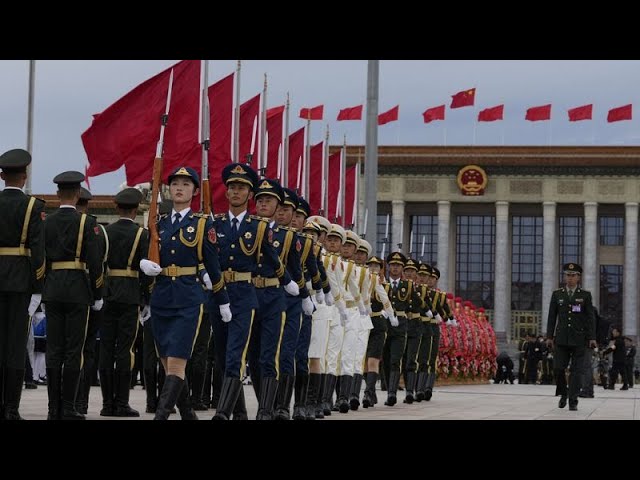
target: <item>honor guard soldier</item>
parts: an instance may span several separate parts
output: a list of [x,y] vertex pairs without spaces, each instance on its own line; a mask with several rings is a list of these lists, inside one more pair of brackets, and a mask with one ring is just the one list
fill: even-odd
[[100,310],[103,304],[102,295],[103,279],[99,245],[100,228],[93,217],[77,211],[76,206],[81,194],[81,183],[85,178],[81,172],[69,171],[57,175],[53,180],[58,186],[58,196],[60,200],[60,208],[46,218],[44,226],[45,232],[45,253],[47,270],[42,301],[46,305],[47,325],[47,347],[46,358],[49,405],[48,419],[85,420],[84,415],[76,411],[75,404],[83,361],[83,349],[88,325],[89,309]]
[[432,267],[425,263],[421,263],[418,268],[417,279],[417,285],[418,293],[425,302],[426,305],[420,313],[421,328],[417,362],[417,371],[416,394],[415,400],[419,402],[425,399],[425,393],[430,373],[435,371],[435,360],[437,355],[439,336],[435,337],[434,330],[440,331],[432,311],[436,292],[428,287],[429,280],[431,277]]
[[156,277],[150,301],[152,329],[159,356],[166,372],[166,377],[157,405],[154,420],[167,420],[174,405],[178,407],[182,420],[198,420],[190,401],[188,385],[185,380],[185,366],[190,357],[201,321],[205,296],[203,286],[212,291],[221,310],[229,311],[228,298],[222,277],[216,247],[216,237],[212,222],[209,218],[193,213],[190,207],[193,198],[198,192],[200,181],[197,173],[191,167],[179,167],[169,175],[168,181],[173,207],[170,215],[162,215],[157,225],[160,243],[160,265],[145,258],[140,260],[140,269],[147,275]]
[[[241,380],[245,370],[245,361],[253,321],[258,302],[252,277],[257,276],[258,269],[263,267],[271,269],[273,278],[278,278],[281,285],[286,285],[291,290],[291,282],[280,259],[273,246],[273,234],[267,221],[257,216],[249,215],[247,211],[249,199],[253,196],[259,180],[257,173],[247,165],[235,163],[226,166],[222,173],[222,179],[227,188],[226,196],[229,203],[229,211],[215,216],[214,222],[221,265],[229,294],[233,316],[233,321],[228,318],[211,318],[216,347],[216,361],[220,363],[224,372],[224,377],[216,413],[214,420],[229,420],[237,401],[241,406],[244,399]],[[243,409],[241,418],[246,418],[246,408]],[[238,418],[234,412],[234,419]]]
[[[102,327],[104,309],[98,310],[91,309],[90,312],[87,331],[83,349],[83,368],[81,374],[79,387],[76,402],[76,410],[80,413],[87,415],[90,389],[97,371],[96,346],[96,340],[98,332]],[[99,256],[102,262],[102,273],[104,276],[104,265],[108,252],[109,240],[104,227],[98,223],[96,216],[90,215],[95,220],[99,230],[97,241]],[[80,198],[76,205],[77,211],[88,215],[89,202],[93,197],[89,190],[81,187]]]
[[100,364],[100,375],[103,404],[101,416],[138,417],[140,413],[129,406],[130,381],[133,358],[131,352],[138,332],[140,305],[148,305],[148,288],[152,280],[139,271],[140,261],[147,257],[149,246],[148,231],[136,224],[135,220],[139,204],[142,200],[142,193],[134,188],[126,188],[114,196],[119,220],[105,228],[110,244],[107,262],[105,300],[103,325],[101,329]]
[[[557,389],[560,396],[558,407],[563,409],[566,405],[568,396],[570,410],[577,410],[578,400],[582,371],[584,364],[583,358],[587,347],[596,348],[595,319],[591,293],[578,286],[582,270],[581,266],[575,263],[568,263],[563,266],[565,287],[554,291],[551,298],[550,303],[547,327],[547,335],[549,346],[555,346],[554,367]],[[567,392],[565,369],[570,365],[569,387]]]
[[[403,358],[403,375],[405,383],[405,398],[404,403],[412,404],[414,400],[414,392],[416,384],[417,356],[422,330],[422,323],[420,319],[420,312],[408,312],[407,341]],[[404,267],[403,276],[406,280],[413,281],[416,293],[419,293],[418,285],[415,284],[417,277],[419,263],[414,259],[408,258]]]
[[31,156],[27,151],[20,149],[13,149],[0,156],[1,177],[6,186],[0,193],[0,277],[0,420],[22,420],[19,410],[25,366],[25,354],[30,321],[40,302],[45,270],[44,261],[44,232],[43,228],[44,210],[44,202],[24,194],[22,190],[27,180],[27,167],[31,162]]

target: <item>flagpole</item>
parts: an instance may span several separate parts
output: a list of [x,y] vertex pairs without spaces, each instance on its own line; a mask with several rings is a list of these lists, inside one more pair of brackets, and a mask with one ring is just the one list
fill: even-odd
[[[199,143],[201,144],[202,148],[201,179],[209,179],[208,164],[208,153],[210,145],[210,125],[208,95],[208,74],[209,60],[201,60],[201,87],[200,110],[201,128],[199,131]],[[202,190],[200,197],[200,212],[204,211],[204,196],[201,194],[205,192]]]
[[289,150],[289,118],[290,104],[289,91],[287,94],[285,109],[285,128],[284,149],[282,165],[282,181],[281,183],[283,187],[288,187],[288,172]]
[[309,109],[307,121],[306,142],[305,154],[303,164],[303,173],[302,192],[304,197],[308,199],[309,187],[309,175],[310,153],[310,138],[311,134],[310,130],[311,120],[310,118],[311,114]]
[[328,169],[329,147],[329,141],[330,137],[329,128],[329,123],[326,126],[326,132],[324,150],[322,169],[322,192],[321,205],[322,215],[327,215],[328,209]]
[[[360,221],[359,214],[360,197],[359,192],[360,183],[359,178],[361,165],[360,160],[358,160],[354,177],[355,186],[354,187],[354,201],[352,217],[352,222],[354,231],[359,232],[363,232],[363,230],[360,226],[362,222]],[[364,238],[364,236],[361,237]]]
[[377,194],[378,158],[378,128],[377,124],[379,92],[379,60],[369,60],[367,72],[367,91],[366,124],[365,163],[365,193],[366,197],[365,207],[368,214],[368,221],[365,230],[366,237],[374,246],[377,239]]
[[345,208],[346,194],[345,190],[346,184],[346,133],[344,136],[342,153],[341,164],[341,174],[340,178],[341,182],[340,197],[340,216],[342,220],[342,224],[343,228],[346,224],[345,213]]
[[[265,72],[264,77],[264,82],[262,102],[262,106],[263,108],[261,118],[261,122],[260,149],[260,155],[258,163],[258,169],[266,169],[266,164],[267,164],[265,156],[266,148],[266,123],[267,101],[267,75]],[[263,170],[262,175],[266,174]]]
[[241,65],[241,60],[237,60],[236,79],[236,86],[235,84],[236,92],[235,100],[236,102],[235,108],[234,123],[234,143],[233,162],[239,163],[239,146],[240,138],[239,140],[240,118],[240,87]]
[[[27,151],[32,155],[33,133],[33,122],[34,100],[35,74],[35,60],[29,60],[29,79],[28,102],[27,136]],[[32,190],[31,185],[31,162],[27,167],[27,177],[25,187],[25,193],[30,195]]]

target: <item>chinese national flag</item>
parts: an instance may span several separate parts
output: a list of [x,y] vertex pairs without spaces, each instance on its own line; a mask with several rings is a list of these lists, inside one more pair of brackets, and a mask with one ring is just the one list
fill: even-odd
[[551,116],[551,104],[541,106],[529,108],[526,113],[525,119],[529,121],[541,121],[550,120]]
[[626,105],[609,110],[607,118],[607,122],[611,123],[612,122],[620,121],[625,120],[632,120],[632,104]]
[[350,120],[361,120],[362,118],[363,104],[358,106],[342,109],[340,111],[337,118],[337,121]]
[[476,88],[469,89],[459,92],[452,96],[452,101],[450,105],[451,109],[474,105]]
[[303,108],[300,110],[299,117],[306,120],[323,120],[323,111],[324,105],[320,105],[312,108]]
[[385,112],[378,115],[378,125],[384,125],[390,122],[398,120],[399,107],[398,105]]
[[584,120],[592,120],[592,114],[593,104],[590,104],[568,110],[569,121],[572,122]]
[[436,107],[430,108],[423,112],[424,123],[429,123],[436,120],[445,120],[445,105],[441,105]]
[[485,109],[479,112],[478,117],[478,122],[490,122],[498,120],[503,120],[504,105],[500,105]]

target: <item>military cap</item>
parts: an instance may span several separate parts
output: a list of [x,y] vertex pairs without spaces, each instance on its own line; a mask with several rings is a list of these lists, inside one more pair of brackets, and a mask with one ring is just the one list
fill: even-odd
[[257,189],[255,187],[255,193],[254,198],[258,198],[259,196],[266,195],[272,196],[276,198],[280,204],[284,203],[285,196],[283,190],[282,186],[276,180],[264,178],[264,179],[258,181]]
[[315,232],[319,234],[322,230],[321,226],[316,222],[312,221],[307,221],[304,226],[303,228],[303,232],[306,231],[310,231]]
[[6,172],[16,172],[25,171],[27,166],[30,164],[32,159],[30,153],[22,149],[13,149],[6,152],[0,156],[0,168]]
[[323,231],[327,233],[331,230],[331,225],[332,225],[330,221],[324,217],[318,215],[314,215],[307,218],[308,221],[313,221],[319,224]]
[[563,270],[565,274],[582,274],[582,268],[579,264],[575,263],[568,263],[563,265]]
[[298,196],[298,205],[296,209],[296,212],[301,214],[308,218],[310,216],[311,210],[309,203],[302,196]]
[[91,193],[87,188],[81,187],[80,192],[80,201],[86,202],[91,201],[93,197]]
[[143,196],[139,190],[135,188],[126,188],[118,193],[115,197],[115,203],[120,206],[125,207],[131,207],[129,208],[137,207],[142,200]]
[[367,256],[371,254],[372,248],[371,244],[367,241],[364,239],[360,238],[359,244],[357,250],[363,252],[367,254]]
[[400,252],[393,252],[388,255],[386,260],[388,264],[399,264],[403,266],[404,266],[406,261],[406,257]]
[[337,224],[331,224],[331,227],[327,234],[327,236],[336,236],[340,237],[343,244],[345,243],[347,239],[347,235],[343,227]]
[[[300,207],[299,203],[300,197],[296,193],[296,192],[288,188],[283,187],[284,194],[284,198],[283,205],[287,205],[293,207],[294,212]],[[299,212],[304,214],[305,217],[309,216],[307,212]]]
[[372,256],[372,257],[368,259],[366,263],[367,265],[372,264],[377,264],[381,266],[385,265],[384,264],[384,261],[379,257],[376,256]]
[[249,165],[238,163],[231,163],[224,167],[222,174],[222,179],[224,184],[227,185],[230,183],[237,182],[247,184],[254,190],[257,186],[259,181],[259,177],[255,170],[252,169]]
[[167,184],[170,184],[175,177],[182,176],[189,178],[193,182],[195,187],[199,189],[200,183],[199,175],[192,167],[182,167],[178,167],[168,176]]
[[75,171],[67,171],[54,176],[53,182],[57,184],[59,189],[68,189],[79,188],[81,183],[85,180],[85,176],[81,172]]
[[352,244],[356,246],[356,249],[359,245],[360,241],[360,237],[354,232],[350,230],[348,230],[344,233],[346,233],[346,238],[344,242],[345,243],[347,243]]
[[418,264],[415,259],[409,258],[408,258],[405,263],[404,269],[407,270],[414,269],[412,270],[418,271]]
[[432,273],[432,268],[429,264],[423,263],[421,263],[418,269],[418,274],[425,275],[431,275]]
[[440,277],[440,273],[439,269],[434,266],[432,266],[431,269],[432,270],[431,275],[437,279],[441,278]]

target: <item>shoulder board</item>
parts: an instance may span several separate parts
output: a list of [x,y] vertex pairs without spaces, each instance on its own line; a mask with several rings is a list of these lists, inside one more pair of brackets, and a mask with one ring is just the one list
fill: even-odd
[[287,231],[293,231],[295,230],[290,227],[281,225],[277,225],[277,228]]
[[305,233],[301,232],[297,232],[298,235],[302,238],[304,238],[313,239],[312,235]]
[[264,221],[268,223],[270,222],[270,218],[269,220],[268,218],[255,215],[248,215],[246,216],[247,220],[247,223],[251,219],[262,221]]
[[560,288],[554,291],[559,292],[560,292],[564,290],[564,288]]
[[95,219],[96,220],[97,220],[97,216],[92,214],[86,214],[89,216]]
[[41,204],[46,204],[46,201],[38,197],[32,196],[35,198],[36,198],[37,201],[43,203]]
[[168,214],[164,213],[166,214],[161,214],[159,218],[161,220],[168,217]]
[[225,219],[226,215],[226,213],[219,213],[214,215],[214,218],[219,219]]
[[209,215],[207,215],[203,213],[193,213],[192,216],[194,216],[198,218],[209,218]]

